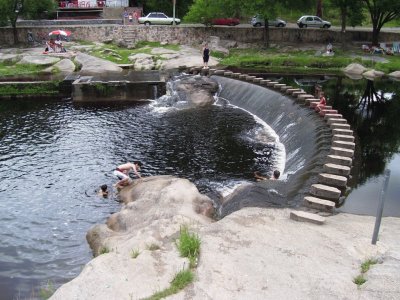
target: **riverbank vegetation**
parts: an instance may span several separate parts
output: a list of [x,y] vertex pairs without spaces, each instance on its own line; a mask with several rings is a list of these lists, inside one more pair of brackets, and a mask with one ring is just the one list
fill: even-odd
[[47,81],[45,82],[32,82],[14,83],[0,84],[0,96],[5,96],[26,95],[55,95],[59,93],[59,87],[60,81]]

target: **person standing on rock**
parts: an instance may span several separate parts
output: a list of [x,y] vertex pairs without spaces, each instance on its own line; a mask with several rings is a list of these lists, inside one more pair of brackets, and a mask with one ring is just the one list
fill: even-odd
[[113,174],[120,180],[114,186],[118,189],[120,189],[128,185],[132,182],[131,178],[129,176],[129,171],[133,171],[138,178],[141,178],[139,171],[142,165],[143,164],[139,161],[135,161],[133,164],[129,162],[126,163],[118,166],[114,171]]
[[208,63],[209,59],[210,51],[208,47],[208,44],[206,43],[203,48],[202,52],[203,58],[203,68],[208,68]]

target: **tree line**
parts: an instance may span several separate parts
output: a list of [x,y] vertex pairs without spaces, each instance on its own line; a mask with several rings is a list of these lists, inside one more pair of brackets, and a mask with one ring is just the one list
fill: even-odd
[[[339,14],[338,18],[341,23],[341,30],[344,34],[348,25],[353,26],[361,25],[366,18],[369,18],[372,25],[372,37],[371,44],[378,45],[380,31],[384,25],[393,20],[400,20],[400,1],[396,0],[278,0],[176,0],[176,14],[186,22],[193,22],[197,23],[210,24],[212,19],[222,17],[231,17],[242,18],[256,14],[259,14],[264,20],[264,41],[267,48],[269,43],[269,34],[268,21],[276,18],[281,12],[294,10],[312,12],[323,18],[324,8],[333,8]],[[18,43],[16,26],[18,18],[22,17],[26,19],[36,19],[42,16],[44,11],[48,14],[55,11],[58,5],[58,1],[52,0],[0,0],[0,26],[12,26],[14,29],[14,42]],[[172,13],[173,0],[130,0],[128,5],[142,7],[145,13],[153,11],[162,11],[168,14]]]

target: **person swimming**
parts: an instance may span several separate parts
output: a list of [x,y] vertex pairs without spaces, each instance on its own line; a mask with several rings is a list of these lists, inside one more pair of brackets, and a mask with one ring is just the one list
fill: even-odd
[[99,197],[108,198],[109,193],[108,190],[108,186],[106,184],[102,184],[104,185],[101,185],[99,190],[98,190],[97,194]]

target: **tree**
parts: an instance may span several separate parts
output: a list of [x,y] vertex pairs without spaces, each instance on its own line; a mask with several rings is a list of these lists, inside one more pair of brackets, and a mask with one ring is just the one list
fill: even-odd
[[244,5],[247,11],[253,13],[251,14],[257,13],[261,15],[264,20],[264,34],[263,32],[264,47],[269,48],[269,26],[268,21],[273,19],[277,17],[277,12],[284,9],[293,9],[300,8],[304,9],[307,7],[311,7],[312,3],[316,3],[312,0],[285,0],[281,1],[277,0],[243,0]]
[[14,45],[18,43],[17,21],[20,16],[23,16],[27,18],[35,19],[40,17],[42,13],[46,11],[51,12],[55,10],[56,4],[53,0],[43,0],[39,1],[35,0],[0,0],[0,23],[4,24],[8,24],[13,27]]
[[342,48],[345,48],[346,43],[345,38],[345,34],[347,22],[348,17],[352,26],[360,25],[362,21],[363,17],[362,12],[362,2],[358,1],[350,0],[331,0],[331,6],[336,7],[340,10],[341,26],[341,36]]
[[383,25],[390,21],[400,17],[400,1],[396,0],[397,1],[389,0],[361,0],[366,6],[371,18],[373,30],[372,35],[372,44],[377,46],[379,41],[379,34]]
[[323,1],[321,0],[317,0],[316,13],[317,16],[321,18],[322,18],[323,14]]

